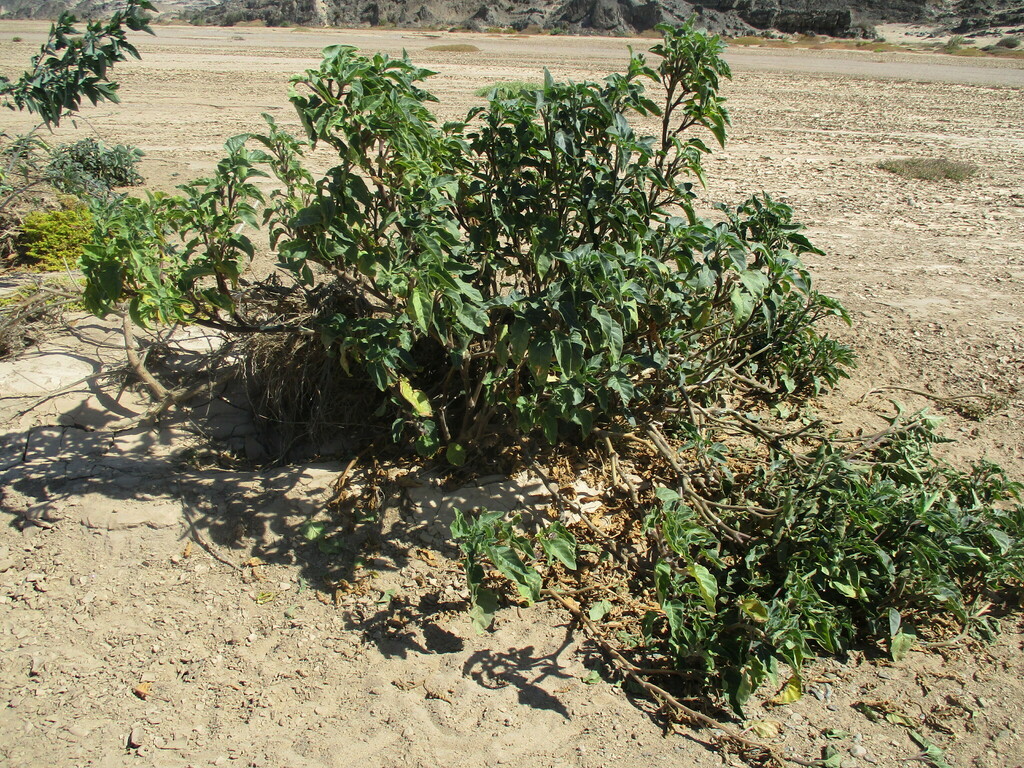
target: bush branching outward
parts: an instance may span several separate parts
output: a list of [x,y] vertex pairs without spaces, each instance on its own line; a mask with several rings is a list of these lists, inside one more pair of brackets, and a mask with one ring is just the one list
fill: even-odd
[[[791,220],[790,208],[766,197],[723,211],[721,223],[702,222],[693,212],[691,188],[708,148],[693,132],[702,128],[724,142],[727,116],[717,85],[728,72],[717,39],[672,30],[655,50],[662,63],[654,70],[639,57],[602,84],[547,83],[471,111],[465,123],[438,126],[426,105],[434,98],[418,86],[429,74],[406,60],[359,56],[349,47],[328,48],[320,68],[293,79],[293,100],[312,143],[332,146],[340,163],[317,180],[300,163],[306,144],[271,126],[267,136],[233,139],[215,178],[191,184],[182,198],[155,197],[125,211],[85,259],[93,308],[101,313],[126,297],[139,323],[187,320],[244,332],[313,328],[324,337],[347,372],[368,377],[391,398],[395,439],[411,441],[424,456],[445,449],[456,462],[468,447],[504,428],[526,435],[539,428],[551,443],[590,432],[596,422],[677,408],[743,378],[770,392],[831,385],[842,375],[848,352],[815,330],[815,320],[844,313],[839,305],[814,291],[798,256],[814,249]],[[271,197],[265,216],[278,257],[308,296],[312,315],[300,319],[252,317],[232,289],[254,246],[235,225],[255,221],[262,197],[254,181],[268,169],[285,185]],[[659,136],[639,136],[626,119],[631,115],[661,115]],[[315,313],[323,286],[348,303],[321,317]],[[644,81],[660,83],[668,94],[660,106],[644,94]],[[136,214],[148,223],[143,238],[124,223]],[[165,236],[168,226],[182,235],[183,248]]]
[[[937,613],[978,628],[985,594],[1021,577],[1023,519],[1014,487],[989,466],[967,476],[936,463],[927,451],[935,425],[923,416],[898,417],[878,435],[843,438],[827,433],[818,422],[783,423],[788,401],[836,385],[853,363],[852,352],[820,330],[823,318],[848,319],[841,305],[816,291],[800,255],[816,252],[785,204],[764,195],[721,210],[713,222],[696,215],[692,185],[703,180],[704,133],[724,145],[728,116],[718,86],[729,74],[719,40],[686,27],[664,29],[653,67],[640,55],[601,83],[558,83],[494,94],[462,122],[438,125],[421,84],[431,74],[403,58],[364,57],[348,46],[329,47],[320,66],[292,79],[292,99],[307,135],[297,139],[268,119],[266,135],[233,137],[213,176],[182,187],[182,194],[127,201],[103,220],[83,259],[89,308],[102,315],[123,305],[138,324],[190,322],[253,337],[320,338],[345,376],[382,393],[378,412],[396,443],[461,465],[480,447],[510,444],[538,470],[537,442],[606,452],[609,490],[621,511],[611,520],[593,521],[558,493],[567,514],[557,525],[530,536],[496,515],[458,516],[453,532],[463,548],[477,624],[487,626],[497,593],[484,582],[489,561],[533,601],[562,580],[593,579],[611,567],[618,585],[589,609],[589,627],[613,610],[636,630],[630,680],[653,664],[673,665],[722,690],[738,712],[754,690],[787,664],[798,685],[802,660],[820,650],[836,653],[865,638],[882,639],[900,657]],[[246,291],[241,277],[256,248],[243,227],[262,224],[290,282]],[[334,150],[336,165],[318,177],[303,163],[304,154],[318,144]],[[630,121],[652,117],[658,132],[641,136]],[[279,182],[267,196],[256,181],[268,175]],[[572,574],[597,547],[609,553]],[[640,484],[622,466],[643,467]],[[612,658],[628,665],[621,643]]]

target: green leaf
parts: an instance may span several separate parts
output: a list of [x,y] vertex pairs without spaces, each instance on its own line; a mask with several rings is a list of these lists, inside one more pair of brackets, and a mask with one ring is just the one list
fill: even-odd
[[598,322],[604,343],[611,362],[616,363],[621,357],[623,349],[623,334],[622,327],[615,321],[607,310],[599,306],[593,306],[592,315]]
[[952,768],[945,757],[945,753],[936,745],[915,730],[911,730],[909,734],[911,739],[923,750],[923,754],[924,762],[933,768]]
[[446,450],[446,459],[452,466],[461,467],[466,463],[467,455],[466,449],[462,445],[455,443],[450,443]]
[[413,291],[410,297],[407,310],[413,320],[419,329],[424,333],[429,333],[433,315],[433,302],[430,294],[418,285]]
[[746,598],[740,602],[741,610],[751,619],[759,623],[766,622],[769,618],[767,609],[761,601],[755,598]]
[[323,521],[308,521],[300,525],[300,532],[306,540],[312,541],[321,537],[327,529],[327,523]]
[[735,321],[739,323],[745,322],[750,316],[753,310],[755,302],[754,298],[746,291],[741,286],[734,286],[730,294],[730,299],[733,309],[733,316]]
[[399,391],[402,397],[413,406],[414,410],[418,416],[428,418],[433,415],[433,411],[429,399],[425,393],[412,387],[408,379],[403,377],[399,381]]
[[484,634],[492,625],[498,605],[498,600],[495,592],[487,588],[479,587],[472,594],[472,604],[469,613],[472,623],[478,634]]
[[580,677],[581,681],[587,685],[595,685],[601,682],[602,678],[599,672],[595,670],[590,670]]
[[550,340],[546,341],[540,341],[536,340],[529,346],[528,364],[536,382],[542,382],[546,379],[553,355],[553,346]]
[[717,581],[707,568],[699,564],[695,563],[687,568],[688,573],[696,580],[700,594],[703,599],[705,604],[710,611],[715,611],[717,598],[719,589]]
[[635,389],[633,384],[629,377],[623,372],[619,371],[614,371],[609,376],[607,384],[608,389],[618,394],[624,405],[629,404],[633,399],[635,395]]
[[562,524],[557,521],[547,528],[539,540],[542,548],[550,561],[560,561],[567,569],[575,571],[577,567],[576,551],[577,547],[576,537]]
[[486,335],[488,324],[488,318],[487,314],[478,308],[470,304],[463,303],[457,311],[456,316],[465,328],[474,333],[480,335]]
[[518,361],[523,360],[529,347],[531,338],[531,329],[529,324],[522,318],[518,318],[512,323],[509,335],[510,337],[510,351],[513,358]]
[[485,548],[490,560],[501,573],[515,584],[521,596],[530,603],[535,602],[540,599],[542,584],[540,575],[532,568],[524,564],[519,556],[512,547],[502,544],[489,544]]
[[596,623],[600,621],[610,612],[612,605],[609,601],[603,600],[591,606],[588,613],[590,620]]
[[902,632],[899,632],[892,636],[890,643],[890,652],[894,661],[899,662],[904,659],[912,648],[916,639],[914,635]]

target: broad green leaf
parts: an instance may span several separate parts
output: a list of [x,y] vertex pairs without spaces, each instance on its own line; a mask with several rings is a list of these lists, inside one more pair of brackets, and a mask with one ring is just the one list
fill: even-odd
[[946,759],[945,754],[940,748],[917,731],[911,730],[909,734],[911,738],[923,751],[923,761],[932,768],[953,768]]
[[529,324],[522,318],[517,318],[512,324],[510,331],[510,351],[512,356],[515,361],[521,361],[525,358],[527,350],[530,346],[531,334],[531,329]]
[[719,589],[717,580],[715,578],[706,567],[695,563],[686,569],[693,576],[697,583],[700,594],[705,604],[710,611],[715,611],[717,598]]
[[577,570],[576,551],[577,543],[574,535],[561,523],[557,522],[547,528],[539,540],[544,551],[550,561],[557,560],[570,570]]
[[420,390],[413,388],[409,380],[403,377],[399,381],[399,391],[403,398],[412,405],[417,415],[421,417],[428,418],[433,415],[433,411],[429,399],[425,393]]
[[753,310],[755,302],[754,298],[746,291],[741,286],[734,286],[730,294],[730,298],[733,309],[733,316],[735,321],[739,323],[744,322],[749,318]]
[[541,382],[545,380],[550,366],[553,354],[553,346],[550,340],[546,341],[535,340],[529,345],[528,364],[536,382]]
[[472,623],[478,634],[484,634],[492,625],[498,605],[497,595],[494,591],[479,586],[475,591],[469,613]]
[[751,619],[759,623],[766,622],[769,618],[767,609],[761,601],[755,598],[746,598],[740,602],[741,610]]
[[418,285],[413,291],[410,297],[407,309],[410,315],[417,326],[423,333],[428,333],[431,325],[433,312],[433,303],[430,294]]
[[305,539],[312,541],[321,537],[327,529],[327,523],[323,521],[308,521],[300,526],[300,530]]
[[461,445],[456,443],[450,443],[446,450],[446,458],[449,463],[457,467],[462,466],[465,464],[467,457],[466,449]]
[[899,632],[892,636],[890,643],[890,652],[894,661],[898,662],[904,659],[913,646],[916,639],[912,634]]
[[539,601],[542,584],[540,576],[533,568],[525,565],[519,556],[512,547],[502,544],[491,544],[486,546],[488,556],[497,569],[507,578],[515,584],[521,596],[530,603]]
[[621,326],[616,322],[607,310],[599,306],[593,306],[592,315],[598,322],[607,352],[612,363],[616,362],[621,358],[623,347],[623,334]]

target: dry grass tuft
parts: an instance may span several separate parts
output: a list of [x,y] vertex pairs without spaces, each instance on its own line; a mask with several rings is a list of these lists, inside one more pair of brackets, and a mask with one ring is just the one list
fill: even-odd
[[424,49],[428,51],[441,52],[468,53],[479,52],[481,49],[474,45],[470,44],[442,44],[440,45],[430,46]]
[[935,181],[942,180],[963,181],[973,176],[978,170],[978,166],[970,162],[953,161],[942,158],[904,158],[879,162],[878,167],[907,179]]

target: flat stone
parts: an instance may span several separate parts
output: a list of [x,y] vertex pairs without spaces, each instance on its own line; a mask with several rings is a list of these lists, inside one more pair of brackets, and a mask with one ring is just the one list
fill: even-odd
[[15,360],[0,362],[0,390],[9,396],[15,395],[38,396],[45,395],[64,388],[95,373],[98,369],[96,365],[82,360],[80,356],[56,353],[24,355]]
[[82,508],[80,520],[85,527],[98,530],[116,531],[142,527],[147,527],[156,529],[172,527],[180,524],[182,519],[181,503],[173,500],[157,500],[127,503],[119,502],[94,494],[89,494],[93,499],[79,501]]

